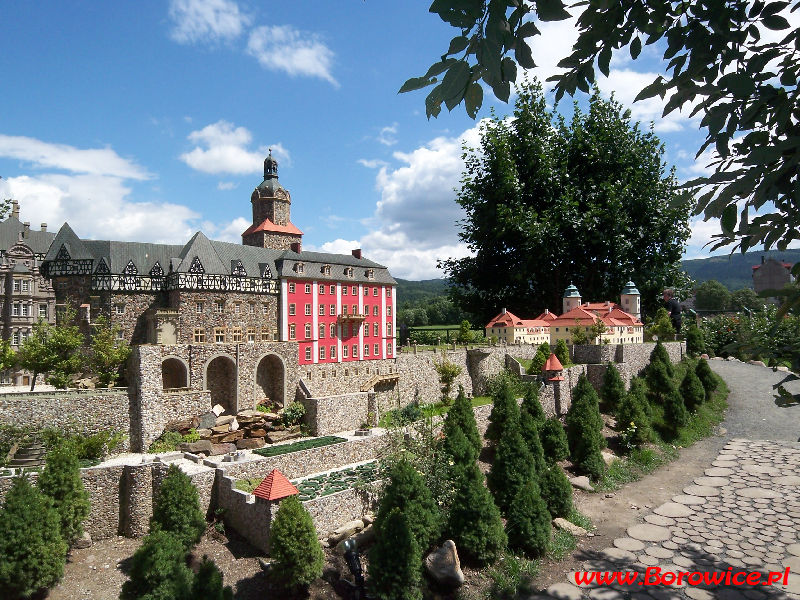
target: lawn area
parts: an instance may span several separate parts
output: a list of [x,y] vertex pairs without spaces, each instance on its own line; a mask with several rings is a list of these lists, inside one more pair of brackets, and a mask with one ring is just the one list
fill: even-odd
[[[409,405],[401,409],[395,409],[388,411],[381,415],[378,426],[384,428],[388,428],[394,426],[401,426],[426,417],[432,417],[444,415],[452,404],[446,406],[440,402],[435,404]],[[491,404],[492,400],[490,396],[479,396],[472,398],[471,403],[473,408],[484,405]]]

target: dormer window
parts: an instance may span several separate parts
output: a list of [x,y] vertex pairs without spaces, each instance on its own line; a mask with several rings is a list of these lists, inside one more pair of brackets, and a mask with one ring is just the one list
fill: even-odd
[[304,264],[305,263],[299,262],[295,264],[295,271],[298,273],[304,273]]
[[371,280],[374,279],[374,270],[372,269],[367,269],[365,274],[367,278]]
[[352,267],[346,267],[344,270],[344,275],[349,278],[353,278],[354,274],[354,271]]
[[326,276],[330,276],[331,272],[331,266],[329,265],[323,265],[321,269],[322,274]]

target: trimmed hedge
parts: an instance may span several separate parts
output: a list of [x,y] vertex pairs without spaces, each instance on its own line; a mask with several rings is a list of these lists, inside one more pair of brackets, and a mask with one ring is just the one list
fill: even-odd
[[309,449],[318,448],[342,442],[346,442],[346,439],[336,436],[325,436],[287,444],[267,447],[253,450],[253,452],[261,456],[268,457],[272,457]]

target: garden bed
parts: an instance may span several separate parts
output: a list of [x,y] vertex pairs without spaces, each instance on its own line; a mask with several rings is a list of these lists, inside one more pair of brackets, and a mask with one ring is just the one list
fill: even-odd
[[300,501],[307,501],[350,489],[356,486],[371,483],[381,478],[382,472],[377,460],[352,466],[292,482],[298,489]]
[[304,450],[323,447],[348,441],[346,439],[336,436],[324,436],[322,437],[314,438],[291,443],[267,447],[253,450],[254,453],[264,457],[273,457]]

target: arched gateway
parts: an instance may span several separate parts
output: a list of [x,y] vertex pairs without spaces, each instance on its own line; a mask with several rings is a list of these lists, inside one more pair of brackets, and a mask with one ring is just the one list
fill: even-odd
[[238,408],[237,403],[237,369],[233,359],[224,355],[219,355],[206,364],[204,388],[211,392],[211,401],[212,405],[220,404],[225,410],[225,414],[236,414]]
[[263,357],[259,362],[256,369],[255,378],[255,399],[256,403],[261,402],[264,398],[268,398],[270,402],[283,406],[285,397],[285,370],[283,362],[280,357],[274,354],[270,354]]

